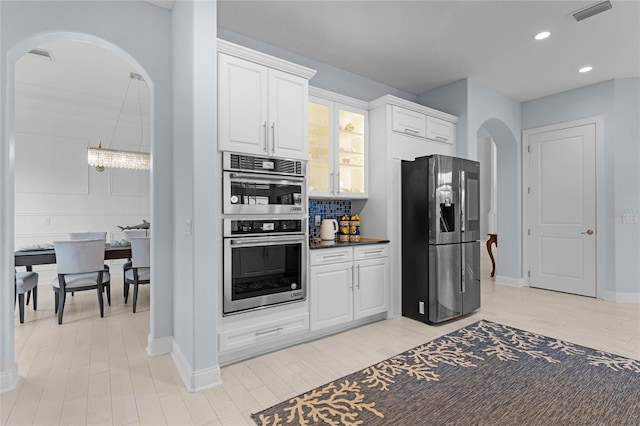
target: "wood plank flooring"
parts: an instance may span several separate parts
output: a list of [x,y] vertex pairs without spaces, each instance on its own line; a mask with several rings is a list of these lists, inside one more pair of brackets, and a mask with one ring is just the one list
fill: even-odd
[[37,312],[28,305],[24,324],[20,325],[16,308],[16,351],[22,379],[17,389],[0,395],[0,425],[85,425],[253,425],[250,414],[481,319],[490,320],[640,360],[640,305],[616,303],[536,289],[496,286],[489,276],[490,263],[483,249],[482,309],[471,316],[439,326],[430,326],[401,317],[368,325],[343,333],[275,352],[222,368],[223,385],[197,393],[187,392],[169,355],[150,358],[145,351],[149,325],[149,286],[141,286],[136,315],[131,312],[131,304],[123,304],[121,278],[114,267],[111,308],[105,304],[105,318],[99,318],[95,292],[82,292],[67,298],[63,325],[59,326],[53,312],[53,294],[46,274],[41,275]]

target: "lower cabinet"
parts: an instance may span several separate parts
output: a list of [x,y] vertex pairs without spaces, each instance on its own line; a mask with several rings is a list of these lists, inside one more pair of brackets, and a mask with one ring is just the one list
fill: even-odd
[[388,310],[388,286],[390,274],[388,256],[388,244],[376,244],[335,249],[319,249],[311,252],[310,267],[309,297],[310,307],[310,330],[315,330],[338,325],[384,312]]

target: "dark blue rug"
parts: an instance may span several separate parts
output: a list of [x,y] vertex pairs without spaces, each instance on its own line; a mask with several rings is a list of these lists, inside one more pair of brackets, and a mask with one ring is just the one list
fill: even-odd
[[258,425],[567,425],[640,425],[640,361],[622,357],[488,321],[483,320],[432,341],[252,415]]

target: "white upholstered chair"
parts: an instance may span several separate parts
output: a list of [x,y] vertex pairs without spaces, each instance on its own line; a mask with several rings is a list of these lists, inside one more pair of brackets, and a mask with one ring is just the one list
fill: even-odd
[[[25,303],[24,296],[30,292],[33,293],[32,302],[33,300],[33,309],[37,311],[37,295],[38,273],[31,271],[17,272],[16,270],[14,278],[15,291],[14,302],[14,308],[15,306],[17,297],[19,304],[19,313],[20,323],[24,323],[24,319]],[[27,297],[27,304],[29,303],[29,299]]]
[[[103,232],[73,232],[69,234],[69,240],[81,240],[104,239],[106,240],[107,232]],[[107,296],[108,305],[111,306],[111,301],[110,282],[104,285],[104,291],[106,292]],[[110,265],[104,264],[105,271],[110,271]],[[74,294],[72,291],[72,297]]]
[[127,303],[130,285],[134,285],[133,304],[133,310],[134,314],[136,311],[138,292],[138,286],[141,284],[150,284],[150,238],[147,237],[143,238],[137,237],[139,238],[131,238],[132,258],[132,267],[125,272],[125,282],[126,286],[125,293],[125,303]]
[[97,290],[98,301],[100,310],[100,316],[104,317],[104,309],[102,295],[104,285],[110,281],[110,272],[104,270],[104,261],[105,239],[95,239],[91,240],[74,240],[54,242],[58,275],[53,284],[53,290],[55,294],[55,311],[58,315],[58,324],[62,322],[66,293],[76,291]]
[[[149,229],[135,229],[133,230],[123,230],[123,239],[128,242],[130,242],[131,238],[140,238],[149,237]],[[127,270],[131,269],[132,265],[131,259],[123,264],[123,277],[126,275]],[[128,285],[125,278],[123,278],[123,297],[127,293]]]

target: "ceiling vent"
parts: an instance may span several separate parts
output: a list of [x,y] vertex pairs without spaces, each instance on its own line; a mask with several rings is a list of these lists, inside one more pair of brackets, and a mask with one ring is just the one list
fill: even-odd
[[136,73],[134,72],[130,72],[130,79],[141,81],[145,81],[141,74]]
[[608,0],[606,0],[589,6],[573,13],[572,15],[577,22],[578,22],[596,15],[600,13],[604,12],[612,8],[612,3]]
[[28,53],[41,58],[43,59],[47,59],[51,61],[55,61],[54,60],[53,52],[49,50],[37,48],[30,50]]

